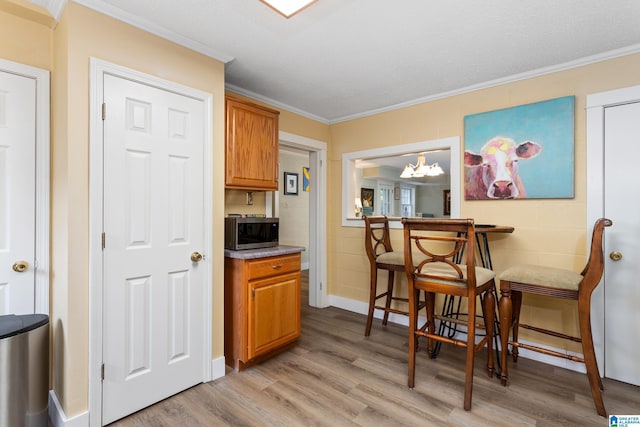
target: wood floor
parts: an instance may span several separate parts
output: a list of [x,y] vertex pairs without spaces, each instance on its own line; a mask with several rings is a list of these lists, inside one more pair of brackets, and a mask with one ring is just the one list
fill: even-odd
[[[586,375],[521,358],[517,364],[510,363],[510,384],[505,389],[497,378],[489,379],[485,372],[485,351],[476,359],[472,409],[469,413],[462,409],[464,374],[464,350],[446,344],[437,359],[431,361],[423,350],[418,355],[416,363],[416,385],[413,390],[407,389],[407,329],[394,324],[384,327],[376,320],[370,337],[364,338],[365,316],[334,308],[316,309],[302,303],[302,336],[293,349],[240,373],[228,371],[225,377],[192,388],[113,424],[120,427],[145,426],[394,426],[607,426],[609,421],[597,415],[594,408]],[[610,414],[623,415],[640,415],[640,388],[605,378],[604,402]],[[303,301],[309,300],[303,284]]]

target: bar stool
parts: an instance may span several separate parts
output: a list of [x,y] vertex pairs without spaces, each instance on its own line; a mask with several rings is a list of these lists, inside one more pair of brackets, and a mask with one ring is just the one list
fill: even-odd
[[[427,351],[432,359],[434,355],[434,341],[466,348],[466,355],[463,408],[467,411],[471,409],[475,354],[486,346],[487,350],[487,375],[492,378],[494,372],[493,343],[495,308],[495,272],[475,265],[475,251],[470,249],[474,248],[475,230],[473,219],[421,219],[403,218],[405,266],[409,290],[410,323],[409,330],[408,386],[413,389],[415,380],[415,359],[419,337],[427,337]],[[456,321],[466,328],[467,335],[465,340],[446,337],[435,332],[435,316],[434,309],[436,294],[440,294],[468,298],[468,316]],[[420,326],[415,308],[416,297],[421,290],[427,293],[427,322]],[[476,298],[479,294],[483,296],[483,324],[476,325]],[[475,340],[475,328],[486,328],[486,335],[476,344]]]
[[[408,298],[394,296],[395,272],[404,272],[404,253],[400,251],[394,251],[391,244],[388,218],[384,216],[363,216],[365,223],[365,248],[370,264],[370,293],[367,319],[365,331],[365,336],[369,336],[371,331],[374,313],[375,309],[384,311],[382,325],[387,325],[389,313],[399,314],[408,316],[408,308],[404,310],[390,306],[394,300],[408,305]],[[387,289],[378,295],[377,285],[379,269],[388,271]],[[376,305],[377,301],[384,298],[384,305]],[[424,300],[419,305],[418,311],[425,306]]]
[[[500,275],[500,284],[501,296],[499,304],[502,350],[501,376],[502,384],[506,386],[508,378],[507,355],[507,345],[512,344],[512,356],[515,363],[518,358],[518,347],[548,355],[567,359],[585,364],[595,406],[599,415],[607,416],[602,397],[603,384],[598,369],[593,343],[590,318],[590,303],[592,293],[599,283],[604,270],[603,247],[603,229],[612,225],[612,221],[602,217],[594,225],[588,262],[580,274],[570,270],[534,265],[522,265],[510,267]],[[578,301],[580,337],[573,337],[554,331],[520,323],[519,319],[523,292]],[[524,344],[518,341],[518,328],[523,328],[560,338],[582,343],[583,358],[578,357],[535,346]],[[513,325],[512,340],[508,340],[510,325]]]

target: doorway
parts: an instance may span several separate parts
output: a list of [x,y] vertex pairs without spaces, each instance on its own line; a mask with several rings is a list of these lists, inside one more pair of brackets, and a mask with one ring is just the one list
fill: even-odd
[[211,329],[211,150],[210,152],[212,95],[98,60],[91,59],[91,75],[90,230],[90,425],[106,424],[196,384],[210,379]]
[[50,184],[50,110],[49,71],[0,59],[0,314],[49,314],[49,266]]
[[[327,144],[324,142],[280,131],[279,136],[281,147],[304,151],[309,153],[310,190],[309,197],[309,305],[313,307],[322,308],[329,306],[326,285],[326,201],[327,169],[326,165],[327,153]],[[274,216],[274,212],[279,202],[279,192],[267,192],[266,205],[266,216]],[[302,177],[298,183],[302,184]]]
[[[640,249],[634,236],[640,235],[640,226],[637,220],[638,204],[640,189],[628,181],[628,171],[633,170],[633,162],[640,152],[637,140],[640,130],[640,86],[636,86],[587,96],[587,220],[590,227],[598,217],[605,216],[613,221],[613,226],[605,232],[605,270],[602,286],[598,287],[592,297],[592,325],[597,358],[600,371],[604,376],[640,386],[640,370],[635,359],[640,350],[640,312],[636,309],[640,302],[640,288],[637,283]],[[623,258],[618,258],[614,252],[619,252]]]

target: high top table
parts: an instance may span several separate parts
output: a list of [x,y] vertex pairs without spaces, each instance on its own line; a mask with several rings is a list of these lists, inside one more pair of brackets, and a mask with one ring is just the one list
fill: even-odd
[[[482,267],[493,270],[492,262],[488,238],[488,234],[493,233],[513,233],[515,227],[487,224],[475,224],[476,243],[478,254]],[[456,321],[462,315],[468,315],[460,311],[462,298],[450,296],[445,296],[441,315],[437,316],[440,322],[438,334],[445,335],[445,330],[449,330],[446,335],[451,339],[459,330]],[[498,368],[500,368],[500,360],[498,347],[500,331],[499,316],[495,316],[494,336],[494,340],[497,357]],[[442,342],[437,342],[434,349],[434,358],[438,353]],[[463,259],[458,259],[454,261],[459,264]],[[498,284],[496,282],[496,299],[498,294],[497,288]],[[447,321],[447,319],[452,319],[452,321]],[[459,331],[465,333],[467,331]]]

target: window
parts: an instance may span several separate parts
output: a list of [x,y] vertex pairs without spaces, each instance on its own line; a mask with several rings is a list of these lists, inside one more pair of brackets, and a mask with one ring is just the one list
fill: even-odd
[[[461,150],[459,137],[446,138],[348,153],[342,155],[343,170],[342,205],[342,225],[360,227],[365,226],[356,212],[362,213],[357,207],[360,200],[362,188],[375,189],[373,211],[372,216],[385,214],[391,218],[390,227],[401,228],[400,218],[414,216],[418,213],[427,213],[442,217],[442,190],[449,189],[451,196],[451,217],[455,218],[460,216],[461,174]],[[430,182],[399,178],[404,166],[416,163],[417,153],[425,153],[427,157],[436,156],[441,166],[447,166],[448,173],[438,178],[443,181],[436,185]],[[400,187],[400,198],[396,200],[394,189]],[[393,169],[386,164],[394,159],[397,164]],[[430,200],[437,195],[438,201]],[[426,158],[428,163],[434,162]]]
[[394,188],[393,184],[385,183],[379,183],[379,191],[380,215],[394,216],[395,214],[393,207],[394,192]]
[[415,216],[415,191],[413,188],[409,188],[405,187],[400,189],[401,195],[401,211],[403,217],[410,217]]

